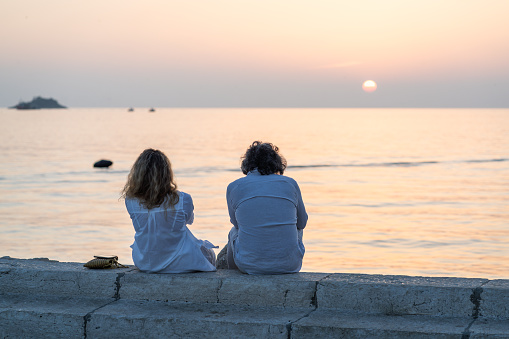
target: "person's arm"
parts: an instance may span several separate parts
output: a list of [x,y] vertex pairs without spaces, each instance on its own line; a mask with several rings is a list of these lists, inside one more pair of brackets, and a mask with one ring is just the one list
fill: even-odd
[[308,217],[303,201],[300,189],[297,183],[295,183],[295,185],[297,192],[297,229],[304,229],[307,223]]
[[238,229],[238,226],[237,221],[235,215],[234,205],[232,199],[232,190],[233,192],[232,184],[229,184],[227,188],[226,197],[229,215],[230,217],[230,221],[234,227]]
[[184,210],[186,217],[186,224],[191,225],[194,221],[194,206],[193,201],[191,195],[187,194],[183,194],[183,200],[184,198],[183,204]]

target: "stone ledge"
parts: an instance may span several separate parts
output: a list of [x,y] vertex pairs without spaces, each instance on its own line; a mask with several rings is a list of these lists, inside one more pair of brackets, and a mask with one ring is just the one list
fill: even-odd
[[94,310],[99,308],[112,300],[104,299],[94,299],[90,298],[80,299],[68,297],[44,297],[29,295],[5,295],[0,294],[0,338],[79,338],[84,337],[85,330],[84,325],[85,316]]
[[304,308],[253,307],[232,305],[145,301],[137,300],[111,300],[84,298],[37,297],[22,295],[3,295],[0,299],[0,337],[47,338],[172,338],[176,337],[197,338],[232,338],[236,337],[251,338],[366,338],[509,338],[509,326],[507,321],[484,319],[473,324],[471,320],[464,318],[413,316],[394,316],[338,312],[334,310],[311,310]]
[[480,317],[500,319],[509,319],[509,280],[500,280],[396,276],[356,274],[301,273],[285,275],[259,276],[246,275],[234,270],[224,270],[185,274],[145,274],[132,267],[122,269],[100,270],[85,269],[81,263],[63,263],[53,261],[0,258],[0,293],[56,296],[106,298],[203,303],[215,303],[232,305],[317,308],[390,315],[416,315],[458,317]]
[[466,318],[434,317],[418,316],[394,316],[369,314],[347,313],[339,313],[334,310],[318,310],[292,325],[292,333],[295,337],[302,338],[320,337],[329,338],[411,338],[419,339],[426,338],[461,338],[469,324],[470,320]]
[[133,300],[111,300],[84,298],[25,296],[27,295],[0,295],[0,337],[60,338],[138,338],[142,337],[151,338],[183,337],[190,338],[226,338],[243,336],[255,338],[260,337],[287,338],[287,324],[304,316],[309,313],[309,309],[281,309],[214,304],[201,304],[177,302],[164,302]]
[[0,257],[0,337],[87,337],[117,337],[139,335],[151,337],[188,335],[192,337],[233,337],[237,336],[298,338],[311,336],[353,337],[458,338],[459,334],[464,338],[509,338],[509,280],[391,276],[358,274],[300,273],[287,275],[253,276],[230,270],[184,274],[144,274],[134,267],[106,270],[89,270],[79,263],[64,263],[46,260],[16,259]]
[[133,267],[118,269],[94,270],[85,268],[79,263],[63,263],[40,260],[0,259],[0,293],[82,297],[105,297],[140,300],[206,303],[218,303],[232,305],[292,307],[304,307],[313,308],[317,281],[328,275],[320,273],[303,273],[288,275],[256,276],[245,275],[235,270],[220,270],[216,272],[205,272],[182,274],[145,274]]
[[417,315],[455,317],[472,317],[475,305],[471,299],[474,290],[487,283],[487,279],[447,278],[396,276],[369,275],[355,274],[334,274],[319,283],[317,293],[318,304],[320,308],[331,309],[337,309],[339,305],[344,305],[340,308],[350,311],[391,315]]

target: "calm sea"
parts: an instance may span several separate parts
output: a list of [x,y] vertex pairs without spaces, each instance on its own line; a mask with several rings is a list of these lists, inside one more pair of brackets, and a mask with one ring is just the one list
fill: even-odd
[[[161,149],[171,158],[180,189],[192,195],[195,206],[195,223],[190,228],[197,237],[207,239],[221,247],[225,244],[230,227],[224,193],[228,183],[243,175],[239,170],[240,156],[254,139],[271,142],[279,146],[289,165],[286,174],[297,179],[310,217],[304,236],[306,250],[303,271],[499,278],[509,278],[509,109],[158,109],[152,114],[145,108],[129,112],[125,109],[97,108],[84,109],[21,111],[0,109],[0,255],[22,258],[45,257],[62,261],[84,262],[99,254],[117,254],[122,264],[132,264],[129,246],[133,243],[133,227],[119,195],[131,166],[140,152],[149,147]],[[93,162],[108,158],[115,163],[110,169],[93,169]]]

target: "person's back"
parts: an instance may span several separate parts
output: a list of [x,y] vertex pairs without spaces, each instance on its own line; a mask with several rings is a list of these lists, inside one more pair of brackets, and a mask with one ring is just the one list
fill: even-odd
[[179,192],[179,202],[170,208],[166,208],[162,206],[156,207],[149,210],[144,207],[137,198],[129,198],[125,200],[126,207],[132,220],[135,231],[135,240],[132,246],[132,255],[134,264],[142,271],[150,273],[180,273],[200,271],[214,271],[215,269],[211,262],[203,255],[201,247],[212,248],[212,244],[207,241],[197,240],[185,224],[192,224],[194,219],[192,196],[184,192]]
[[268,175],[261,175],[256,171],[252,171],[245,177],[237,180],[229,185],[227,192],[228,205],[233,209],[236,223],[238,227],[238,235],[235,246],[235,262],[239,269],[249,274],[265,274],[294,273],[300,270],[305,249],[299,236],[298,228],[304,228],[306,219],[303,214],[299,219],[296,211],[304,212],[303,208],[298,209],[299,201],[302,201],[297,184],[293,179],[283,176],[274,174]]
[[303,231],[307,221],[307,216],[298,184],[291,178],[282,175],[286,167],[286,161],[278,152],[278,147],[268,143],[254,142],[246,152],[241,168],[246,176],[231,183],[227,189],[227,201],[230,218],[233,227],[230,231],[227,247],[227,263],[229,268],[237,268],[246,273],[253,274],[271,274],[294,273],[300,270],[305,249],[302,240]]
[[160,151],[152,149],[146,149],[138,158],[132,167],[123,191],[126,207],[131,218],[135,231],[135,240],[132,246],[132,255],[134,264],[142,271],[150,273],[179,273],[201,271],[215,271],[215,255],[212,249],[214,246],[210,242],[196,239],[186,225],[194,223],[194,208],[191,196],[186,193],[179,191],[173,177],[173,173],[169,159]]

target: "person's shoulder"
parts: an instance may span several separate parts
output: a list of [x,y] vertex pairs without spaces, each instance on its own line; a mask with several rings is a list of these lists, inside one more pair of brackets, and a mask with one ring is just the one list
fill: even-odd
[[126,204],[131,204],[137,202],[135,203],[139,203],[139,199],[131,197],[127,197],[124,199]]
[[284,180],[289,183],[297,187],[298,187],[298,184],[296,180],[288,176],[283,175],[279,175],[279,177],[283,180]]
[[241,177],[231,182],[227,187],[227,194],[230,194],[240,186],[244,185],[242,184],[248,181],[248,176],[243,176],[245,177]]
[[179,191],[179,196],[181,199],[188,200],[192,200],[192,198],[190,194],[182,191]]
[[136,198],[132,198],[126,197],[125,200],[125,205],[128,211],[142,210],[143,208],[143,207],[140,202],[140,200]]
[[232,187],[232,188],[239,185],[240,184],[241,184],[247,180],[247,176],[243,176],[245,177],[241,177],[231,182],[228,186],[228,187]]
[[282,179],[283,180],[285,180],[291,182],[296,182],[293,178],[286,175],[281,175],[275,174],[275,176]]

